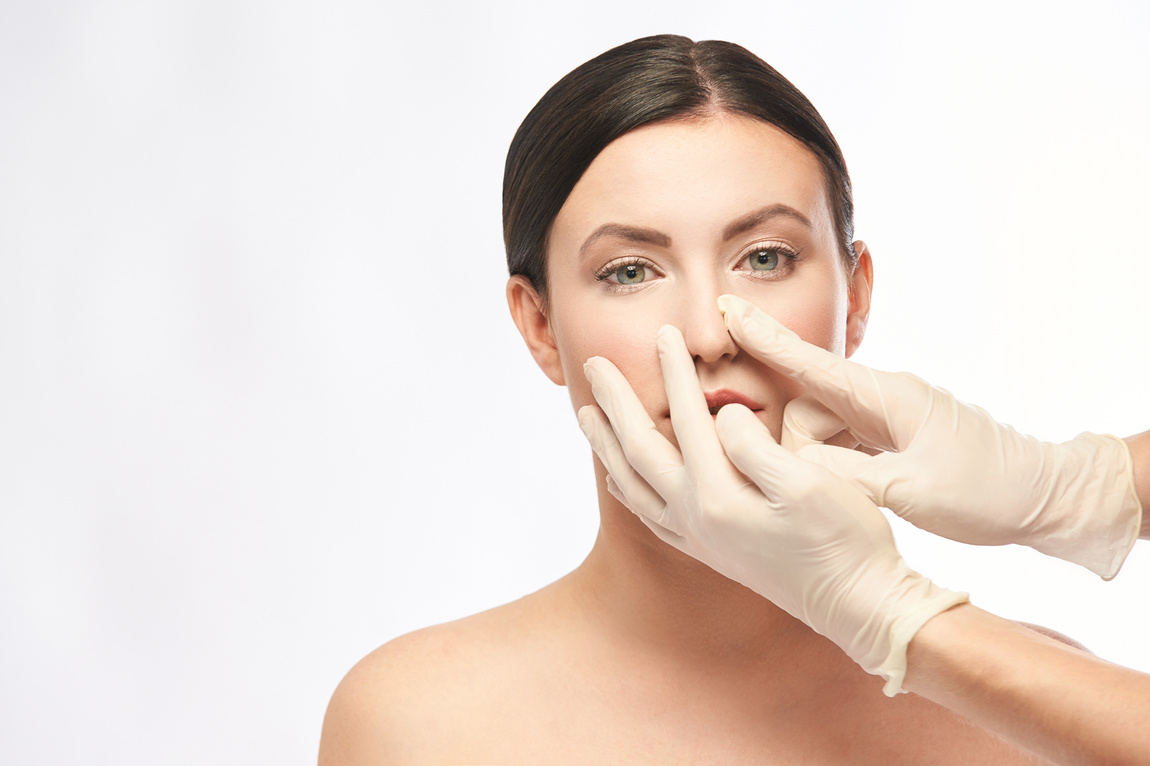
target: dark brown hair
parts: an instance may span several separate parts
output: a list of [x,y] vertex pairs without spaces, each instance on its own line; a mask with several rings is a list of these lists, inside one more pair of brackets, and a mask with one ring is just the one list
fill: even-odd
[[612,49],[579,66],[552,86],[526,117],[513,138],[506,160],[503,187],[504,238],[510,274],[524,274],[545,299],[547,284],[547,245],[551,226],[569,194],[595,157],[612,141],[635,128],[658,121],[691,119],[725,111],[745,114],[771,123],[803,143],[818,157],[823,169],[840,249],[845,262],[853,268],[853,203],[848,171],[839,146],[821,116],[807,98],[776,70],[741,46],[722,41],[693,41],[683,36],[661,35],[638,39]]

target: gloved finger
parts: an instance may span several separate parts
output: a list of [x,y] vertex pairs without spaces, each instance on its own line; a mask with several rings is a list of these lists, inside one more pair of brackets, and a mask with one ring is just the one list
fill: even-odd
[[610,492],[613,483],[623,496],[614,495],[632,511],[642,516],[650,516],[664,524],[668,521],[665,517],[666,502],[629,464],[615,433],[603,412],[597,407],[589,405],[580,408],[577,418],[580,427],[609,474],[608,488]]
[[637,513],[630,502],[609,473],[606,478],[607,490],[613,497],[630,510],[658,537],[664,542],[686,553],[685,538],[673,531],[664,527],[653,519],[641,513]]
[[888,450],[898,450],[899,435],[892,430],[901,430],[902,442],[908,442],[916,430],[915,424],[902,421],[892,424],[882,388],[878,383],[878,376],[890,374],[877,372],[802,340],[798,335],[747,301],[732,295],[723,295],[717,300],[728,330],[738,345],[759,360],[803,385],[807,392],[839,416],[861,442],[872,447]]
[[685,537],[673,531],[662,526],[655,521],[643,515],[638,515],[638,517],[660,540],[674,548],[695,558],[697,558],[693,552],[688,539]]
[[804,395],[791,400],[784,409],[781,442],[782,446],[792,452],[796,452],[807,445],[824,443],[844,430],[845,424],[841,418],[810,395]]
[[635,512],[630,501],[628,501],[625,495],[611,475],[608,473],[605,478],[607,491],[623,505],[633,512]]
[[629,499],[610,474],[606,475],[606,487],[608,491],[612,496],[629,510],[638,515],[647,516],[640,511],[636,509],[637,504]]
[[887,452],[873,457],[857,450],[821,444],[811,444],[798,450],[797,455],[803,459],[815,463],[852,482],[864,492],[875,505],[886,506],[889,483],[885,469]]
[[716,429],[722,446],[732,464],[758,487],[768,499],[778,500],[777,488],[799,459],[775,441],[770,432],[747,407],[736,404],[731,404],[723,408],[716,419]]
[[[628,463],[635,469],[660,496],[667,497],[676,490],[676,479],[683,465],[682,457],[672,444],[659,432],[622,373],[609,361],[600,357],[591,357],[583,367],[596,401],[608,420]],[[621,474],[609,467],[609,471],[621,482]]]
[[823,403],[833,407],[851,387],[847,360],[831,352],[802,340],[798,335],[748,301],[733,295],[723,295],[718,298],[718,305],[730,333],[738,345],[766,364],[802,384]]
[[915,482],[916,472],[907,472],[907,466],[896,452],[885,452],[871,456],[857,451],[819,444],[815,444],[798,451],[799,457],[814,462],[856,485],[876,505],[880,505],[918,527],[936,535],[975,545],[1002,544],[988,542],[990,538],[981,537],[978,530],[979,524],[970,522],[975,516],[957,515],[938,511],[952,496],[942,498],[934,513],[926,513],[927,519],[918,518],[922,514],[918,511],[923,489]]
[[706,471],[723,461],[723,451],[715,432],[714,421],[708,409],[704,393],[698,379],[694,363],[681,332],[673,326],[664,325],[657,334],[657,346],[672,423],[687,471]]

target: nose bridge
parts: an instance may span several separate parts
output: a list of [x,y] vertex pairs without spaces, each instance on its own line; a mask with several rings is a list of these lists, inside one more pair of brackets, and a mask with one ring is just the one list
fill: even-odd
[[738,349],[727,330],[716,300],[722,292],[717,276],[712,274],[690,281],[690,286],[680,298],[678,322],[689,351],[696,360],[706,363],[716,362],[725,356],[734,357]]

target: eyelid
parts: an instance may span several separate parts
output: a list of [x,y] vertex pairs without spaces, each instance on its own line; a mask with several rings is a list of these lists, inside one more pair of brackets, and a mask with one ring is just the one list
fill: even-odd
[[[802,250],[786,242],[774,239],[758,240],[740,249],[734,263],[734,270],[747,273],[756,279],[769,280],[777,280],[789,276],[795,264],[803,258]],[[782,257],[777,268],[769,271],[758,271],[747,267],[746,263],[749,257],[754,253],[763,250],[773,251]]]
[[624,256],[610,260],[595,272],[595,280],[602,282],[609,282],[617,287],[633,288],[641,285],[626,285],[616,282],[611,282],[610,278],[621,268],[632,265],[638,265],[650,270],[659,276],[663,276],[661,271],[651,260],[637,256]]
[[785,257],[792,263],[802,259],[802,250],[784,241],[770,239],[757,241],[742,248],[735,259],[736,264],[740,263],[753,253],[760,250],[768,250],[776,252]]
[[801,249],[785,241],[776,239],[765,239],[756,241],[742,248],[739,252],[739,259],[745,257],[758,250],[774,250],[791,257],[798,258],[801,254]]

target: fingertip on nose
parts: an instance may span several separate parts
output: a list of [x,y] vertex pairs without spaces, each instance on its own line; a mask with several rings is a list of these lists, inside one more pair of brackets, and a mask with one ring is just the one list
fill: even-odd
[[686,345],[686,335],[677,327],[670,324],[664,324],[658,331],[656,337],[656,349],[660,355],[667,352],[677,345]]
[[745,309],[746,301],[732,294],[722,294],[717,299],[717,303],[719,311],[725,317],[729,315],[738,315]]

